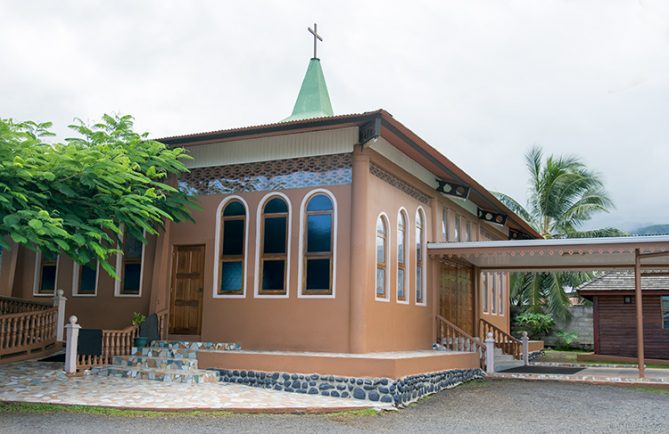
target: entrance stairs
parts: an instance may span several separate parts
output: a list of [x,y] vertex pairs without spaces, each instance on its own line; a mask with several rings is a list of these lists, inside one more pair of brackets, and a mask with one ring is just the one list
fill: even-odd
[[126,356],[113,356],[111,365],[92,369],[91,372],[96,375],[161,381],[166,382],[195,383],[213,383],[219,381],[219,371],[198,369],[197,353],[201,351],[213,350],[222,351],[232,351],[241,349],[239,344],[231,343],[198,342],[176,341],[153,341],[149,347],[141,348],[133,348],[131,354]]

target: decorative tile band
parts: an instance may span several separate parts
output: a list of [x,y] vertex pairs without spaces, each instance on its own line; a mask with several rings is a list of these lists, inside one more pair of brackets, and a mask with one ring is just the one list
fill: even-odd
[[182,191],[195,195],[210,195],[257,191],[280,190],[330,185],[350,184],[352,180],[352,154],[338,154],[270,161],[199,168],[194,168],[177,182]]
[[417,189],[376,165],[374,164],[370,164],[370,173],[410,196],[427,205],[430,203],[430,197]]
[[409,376],[395,380],[387,378],[364,378],[333,376],[314,374],[301,374],[281,372],[266,372],[216,369],[219,374],[220,381],[280,391],[336,397],[361,399],[377,402],[392,403],[397,406],[404,406],[423,397],[458,385],[471,380],[483,378],[485,375],[481,369],[452,370]]

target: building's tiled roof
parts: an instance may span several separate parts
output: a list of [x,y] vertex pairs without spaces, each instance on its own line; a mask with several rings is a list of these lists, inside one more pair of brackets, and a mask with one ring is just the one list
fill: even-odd
[[[635,291],[635,280],[633,271],[613,271],[596,278],[593,280],[582,285],[577,289],[579,293],[595,291]],[[654,272],[659,275],[652,276],[653,271],[644,270],[644,274],[641,278],[641,286],[643,291],[669,291],[669,276],[666,272]]]

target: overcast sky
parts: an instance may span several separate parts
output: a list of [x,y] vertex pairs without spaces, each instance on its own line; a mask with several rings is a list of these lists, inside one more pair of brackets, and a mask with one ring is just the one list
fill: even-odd
[[403,1],[395,5],[388,1],[141,1],[0,1],[0,116],[54,122],[60,135],[76,116],[91,121],[107,111],[135,115],[138,128],[156,137],[275,122],[290,114],[312,51],[312,40],[306,30],[315,20],[325,41],[318,48],[336,115],[384,108],[488,188],[508,193],[525,203],[528,182],[522,155],[533,145],[541,145],[547,153],[579,155],[591,168],[601,173],[617,207],[612,213],[598,216],[587,226],[614,226],[630,230],[642,225],[669,222],[669,1],[615,1]]

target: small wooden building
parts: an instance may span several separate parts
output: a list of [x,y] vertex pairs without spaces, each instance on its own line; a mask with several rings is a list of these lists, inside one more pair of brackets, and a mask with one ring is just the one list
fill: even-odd
[[[578,291],[581,296],[592,301],[593,305],[594,351],[596,355],[626,357],[636,357],[637,352],[635,289],[634,273],[626,271],[612,271],[582,286]],[[669,359],[669,276],[665,273],[645,271],[641,279],[641,286],[643,293],[644,343],[646,357],[650,359]]]

